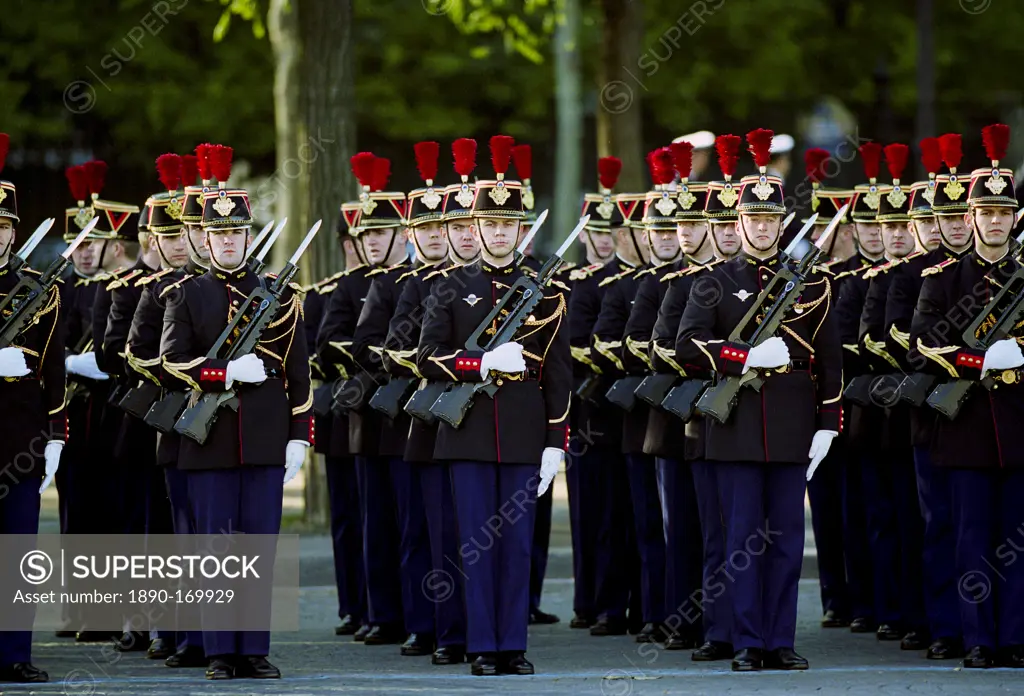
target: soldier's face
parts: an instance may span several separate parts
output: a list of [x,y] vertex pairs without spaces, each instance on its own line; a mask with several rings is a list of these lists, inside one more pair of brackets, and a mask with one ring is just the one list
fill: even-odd
[[11,221],[5,218],[0,218],[0,262],[6,262],[10,252],[15,234],[15,230]]
[[615,251],[615,240],[612,232],[599,232],[591,230],[584,230],[581,235],[585,244],[589,244],[597,256],[602,259],[608,258]]
[[908,228],[911,228],[916,238],[922,246],[924,251],[931,251],[937,248],[941,241],[938,225],[935,216],[930,216],[925,218],[915,219],[908,223]]
[[207,236],[207,245],[213,258],[221,268],[232,270],[239,267],[244,261],[248,228],[232,228],[212,231]]
[[483,247],[488,253],[497,258],[501,258],[511,253],[515,246],[518,236],[520,222],[515,219],[491,218],[477,218],[474,226],[478,239],[483,243]]
[[1014,211],[1011,207],[993,206],[984,206],[976,208],[968,215],[969,219],[973,219],[973,224],[983,243],[989,246],[997,247],[1006,244],[1013,227],[1014,219]]
[[895,258],[901,258],[913,251],[914,245],[906,223],[896,222],[886,222],[881,224],[881,231],[884,247],[887,254]]
[[463,220],[454,220],[446,223],[446,225],[449,243],[457,256],[462,259],[470,259],[476,257],[479,252],[479,243],[473,231],[473,227],[469,219]]
[[778,243],[781,230],[782,216],[777,214],[740,214],[739,223],[744,234],[746,242],[757,251],[762,252],[771,251]]
[[958,215],[935,215],[941,235],[946,244],[954,248],[961,248],[967,246],[970,242],[970,238],[971,232],[966,221],[966,217]]
[[867,222],[856,222],[855,227],[858,242],[862,250],[871,255],[878,255],[884,253],[884,245],[882,239],[880,227],[879,223]]
[[367,260],[370,265],[379,264],[385,260],[389,252],[394,235],[398,233],[398,228],[390,227],[392,228],[371,229],[364,231],[360,237]]
[[98,270],[98,256],[99,244],[92,240],[84,240],[72,253],[72,262],[79,273],[86,276],[91,276]]
[[679,246],[685,254],[691,255],[699,251],[699,250],[706,240],[708,231],[708,223],[705,221],[686,221],[684,222],[677,222],[677,227],[676,231]]
[[715,223],[711,225],[712,231],[714,235],[716,244],[721,254],[727,256],[731,256],[737,253],[741,246],[741,240],[735,223],[730,222],[728,223]]
[[652,230],[649,234],[651,252],[657,261],[669,261],[675,258],[679,255],[680,247],[680,240],[675,230]]
[[188,260],[189,255],[185,232],[174,235],[156,235],[156,242],[159,247],[163,258],[174,268],[180,268],[185,265]]
[[206,244],[206,240],[207,234],[201,225],[191,224],[187,224],[186,229],[191,246],[195,251],[201,260],[205,262],[209,260],[209,250]]
[[447,244],[443,232],[443,226],[441,222],[431,222],[416,227],[410,230],[410,235],[415,237],[416,245],[427,261],[437,261],[445,257],[447,253]]

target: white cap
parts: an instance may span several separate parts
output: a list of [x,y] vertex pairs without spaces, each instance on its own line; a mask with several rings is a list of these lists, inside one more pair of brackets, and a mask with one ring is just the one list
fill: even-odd
[[793,136],[786,134],[776,134],[773,138],[770,148],[770,154],[777,155],[788,153],[794,148],[795,142]]
[[676,143],[681,142],[687,142],[691,144],[694,150],[698,150],[710,148],[715,144],[715,136],[712,132],[704,130],[681,136],[672,141]]

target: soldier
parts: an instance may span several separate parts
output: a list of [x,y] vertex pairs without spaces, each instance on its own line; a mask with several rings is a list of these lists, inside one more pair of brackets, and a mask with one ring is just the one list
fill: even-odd
[[[406,260],[406,252],[401,233],[406,199],[404,192],[384,192],[390,173],[390,162],[371,153],[359,153],[352,158],[352,167],[362,187],[358,225],[350,228],[366,264],[340,277],[330,296],[317,340],[320,361],[334,366],[345,383],[335,391],[336,410],[344,410],[344,417],[336,417],[331,430],[348,425],[349,451],[355,458],[362,518],[364,574],[368,592],[369,630],[362,639],[368,645],[397,644],[407,639],[403,629],[403,580],[399,567],[399,542],[392,480],[387,459],[381,455],[381,415],[367,405],[375,385],[352,348],[356,326],[375,275]],[[350,397],[350,404],[337,403]]]
[[[934,466],[929,451],[932,431],[937,415],[930,406],[910,406],[910,427],[919,502],[924,521],[923,542],[924,600],[932,642],[926,653],[927,659],[956,659],[962,656],[961,622],[957,602],[955,547],[952,512],[952,493],[949,482],[948,469]],[[911,324],[926,269],[959,258],[939,228],[939,218],[931,206],[934,201],[947,209],[961,207],[960,220],[966,211],[966,202],[960,194],[961,202],[952,201],[945,192],[938,189],[939,176],[944,180],[943,189],[952,183],[948,175],[937,174],[943,164],[939,138],[926,138],[921,141],[922,161],[929,176],[928,182],[916,182],[912,188],[910,206],[910,223],[923,253],[894,268],[886,299],[885,319],[888,330],[884,338],[887,350],[908,374],[922,372],[922,366],[909,363],[908,357]]]
[[[3,406],[4,433],[0,458],[5,474],[4,494],[0,500],[0,533],[7,535],[34,535],[38,532],[40,496],[56,475],[68,432],[65,405],[65,374],[63,362],[64,329],[60,315],[59,288],[50,287],[45,303],[30,326],[18,336],[18,344],[0,348],[0,402]],[[32,631],[0,631],[0,682],[35,683],[48,681],[48,674],[31,664]],[[19,283],[19,275],[9,268],[19,220],[15,184],[0,179],[0,302]],[[6,609],[27,625],[33,622],[34,606]],[[4,167],[9,141],[7,134],[0,134],[0,173]],[[38,273],[24,266],[20,273]],[[27,452],[29,461],[23,462]]]
[[[752,346],[745,342],[726,340],[780,267],[778,251],[784,197],[780,181],[766,174],[772,132],[758,129],[747,136],[761,175],[743,178],[738,208],[740,230],[743,236],[744,254],[712,270],[707,276],[724,288],[718,303],[701,302],[695,285],[681,321],[676,353],[685,361],[735,378],[755,368],[765,381],[759,392],[743,388],[726,424],[709,418],[706,456],[717,468],[726,534],[726,551],[731,563],[742,557],[750,566],[734,574],[734,671],[748,671],[762,668],[807,669],[807,661],[794,651],[797,593],[803,545],[805,476],[810,479],[841,427],[842,355],[835,328],[828,318],[829,279],[812,272],[781,333]],[[768,519],[773,539],[760,547],[753,544],[770,533],[762,528]]]
[[[186,474],[195,528],[198,534],[216,534],[226,530],[248,534],[279,534],[284,484],[298,473],[314,437],[308,355],[302,336],[304,329],[299,295],[285,293],[278,313],[252,353],[229,360],[207,358],[227,322],[231,321],[245,299],[263,283],[246,265],[247,237],[252,220],[246,191],[225,187],[230,174],[230,153],[210,154],[214,175],[220,183],[217,189],[204,193],[202,223],[207,235],[211,267],[206,274],[178,285],[181,291],[168,305],[161,342],[162,368],[197,392],[222,392],[233,388],[240,403],[237,411],[222,408],[204,445],[182,437],[178,465]],[[204,631],[203,645],[208,661],[207,679],[256,678],[280,678],[280,671],[266,659],[270,645],[269,631]]]
[[[992,165],[972,172],[967,198],[969,210],[965,217],[974,234],[974,250],[960,260],[927,269],[910,334],[911,360],[942,379],[978,381],[989,377],[990,387],[972,386],[953,418],[938,417],[932,436],[932,464],[949,470],[952,492],[960,614],[966,651],[964,667],[1024,666],[1024,580],[1021,565],[1009,561],[1005,540],[1012,545],[1021,521],[1019,500],[1024,490],[1020,449],[1014,446],[1021,413],[1020,370],[1024,363],[1019,344],[1020,327],[1013,326],[1005,337],[990,343],[986,351],[964,344],[961,331],[964,321],[977,322],[978,308],[987,305],[1015,274],[1021,273],[1021,264],[1009,252],[1009,237],[1017,204],[1012,170],[998,167],[1008,145],[1009,128],[999,124],[983,129],[983,140]],[[962,183],[951,179],[951,199],[963,197]],[[1009,308],[1004,305],[993,310],[992,322]],[[1014,304],[1019,297],[1007,299]]]
[[[449,461],[434,459],[437,424],[412,417],[402,458],[418,467],[425,507],[431,553],[431,576],[422,583],[423,590],[433,590],[435,632],[437,647],[432,656],[432,665],[461,664],[466,658],[466,636],[461,569],[455,565],[459,547]],[[475,188],[467,179],[475,167],[476,141],[458,138],[452,145],[456,172],[463,176],[463,184],[453,184],[444,190],[442,217],[451,265],[442,269],[445,261],[418,265],[407,273],[385,341],[384,363],[392,378],[423,377],[415,363],[423,318],[428,309],[425,304],[433,284],[456,268],[474,262],[479,253],[479,245],[472,232],[472,204]]]
[[[474,675],[533,674],[533,665],[526,659],[529,600],[529,574],[535,494],[544,494],[564,460],[568,440],[571,375],[564,292],[549,287],[512,342],[487,352],[465,350],[466,341],[521,273],[512,258],[523,212],[520,182],[505,180],[513,139],[498,135],[490,141],[496,180],[478,181],[473,209],[475,233],[481,244],[481,262],[454,271],[436,282],[429,295],[434,309],[424,316],[416,366],[427,379],[474,383],[491,376],[499,390],[492,399],[477,396],[460,429],[441,422],[433,458],[450,462],[466,596],[467,650],[478,655],[470,668]],[[507,516],[509,523],[497,534],[492,521]]]
[[[590,221],[581,233],[587,248],[589,265],[569,273],[573,290],[569,304],[570,338],[573,361],[575,408],[571,409],[573,444],[570,450],[571,460],[566,472],[573,551],[574,613],[570,628],[589,628],[604,615],[615,618],[614,632],[623,633],[628,589],[627,571],[621,560],[625,551],[624,527],[621,523],[621,499],[612,490],[611,479],[619,464],[618,456],[609,451],[619,445],[620,418],[601,396],[612,384],[600,374],[591,356],[591,335],[601,307],[600,281],[636,265],[614,257],[620,248],[625,255],[638,254],[632,241],[631,219],[638,218],[643,194],[612,194],[621,169],[621,160],[606,156],[598,161],[599,193],[584,195],[584,214],[590,214]],[[609,628],[607,619],[597,633],[606,633]],[[606,259],[601,251],[608,247],[612,248]]]

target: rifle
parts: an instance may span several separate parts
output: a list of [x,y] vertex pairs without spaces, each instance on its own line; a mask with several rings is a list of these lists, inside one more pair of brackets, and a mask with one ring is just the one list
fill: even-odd
[[393,420],[398,417],[401,410],[401,403],[419,380],[414,377],[405,377],[391,376],[388,382],[377,389],[370,400],[370,406]]
[[679,385],[670,390],[661,403],[661,407],[686,422],[692,419],[696,411],[696,405],[699,398],[712,384],[711,379],[687,379]]
[[[222,332],[206,356],[210,359],[223,359],[229,361],[253,352],[265,330],[277,314],[281,306],[280,300],[288,285],[298,270],[296,263],[321,227],[322,221],[318,219],[270,287],[266,289],[262,284],[251,292],[244,305],[244,309],[240,309]],[[201,445],[205,443],[222,407],[237,411],[239,403],[236,391],[232,389],[219,393],[207,392],[193,395],[193,403],[185,409],[174,425],[174,431],[195,441]],[[265,246],[258,257],[260,261],[269,247]]]
[[587,375],[574,390],[574,394],[581,400],[597,403],[595,396],[598,389],[601,385],[601,380],[602,376],[590,371]]
[[[265,259],[270,249],[277,240],[288,220],[287,216],[274,228],[273,232],[259,251],[251,261],[246,260],[250,265],[250,270],[255,274],[260,274],[265,267]],[[259,244],[266,235],[273,222],[267,224],[253,242],[249,250],[249,255],[253,254]]]
[[631,412],[636,404],[636,391],[644,379],[644,375],[628,375],[615,381],[605,394],[605,397],[609,403],[618,407],[626,412]]
[[904,379],[899,388],[900,398],[904,401],[916,407],[924,405],[937,380],[936,376],[926,373],[917,372],[907,375]]
[[[999,291],[963,331],[962,338],[967,347],[980,351],[985,351],[995,343],[1007,337],[1013,328],[1024,319],[1024,267],[1017,269]],[[959,379],[938,385],[927,398],[927,404],[951,420],[955,419],[974,384],[980,384],[990,391],[997,381],[991,376],[987,375],[980,380]],[[996,316],[995,322],[988,321],[989,316]]]
[[135,417],[144,420],[153,405],[161,395],[161,387],[148,379],[142,379],[135,387],[131,388],[117,404],[120,408]]
[[[30,274],[19,274],[18,282],[0,303],[0,316],[8,316],[0,329],[0,349],[13,345],[23,331],[32,325],[37,314],[42,308],[50,291],[70,263],[72,254],[95,227],[100,218],[94,217],[60,256],[37,278]],[[53,223],[52,219],[43,222],[29,240],[12,259],[14,266],[19,269],[24,266],[25,260]]]
[[636,397],[653,407],[660,408],[667,395],[679,380],[679,375],[668,373],[654,373],[646,376],[635,390]]
[[[535,278],[525,275],[520,276],[492,309],[466,341],[466,350],[486,352],[513,340],[516,333],[542,299],[544,290],[564,262],[563,255],[590,219],[586,214],[560,247],[544,264]],[[482,392],[493,398],[499,388],[489,374],[480,383],[454,382],[440,396],[430,408],[431,413],[455,428],[460,427],[477,393]],[[484,346],[480,342],[494,322],[499,322],[497,329]],[[533,231],[538,229],[535,223]]]
[[[825,245],[850,206],[845,204],[832,219],[819,239],[793,267],[789,262],[798,243],[814,221],[813,216],[783,253],[788,258],[729,336],[729,341],[742,341],[744,331],[755,324],[764,309],[764,316],[754,330],[748,343],[751,347],[759,345],[778,332],[789,310],[796,302],[804,288],[804,281],[824,253]],[[764,380],[753,370],[738,377],[730,376],[718,379],[714,386],[707,389],[697,402],[696,410],[722,423],[726,423],[738,399],[740,388],[747,386],[759,392]],[[769,296],[775,296],[775,300],[768,300]]]

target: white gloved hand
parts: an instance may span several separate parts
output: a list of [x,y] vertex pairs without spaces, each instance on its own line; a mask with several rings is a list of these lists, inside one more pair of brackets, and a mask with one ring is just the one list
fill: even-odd
[[526,365],[522,354],[523,348],[521,344],[514,342],[510,342],[497,347],[493,350],[485,353],[481,359],[480,368],[481,376],[486,379],[489,371],[493,371],[511,373],[522,372],[526,370]]
[[540,479],[537,492],[538,497],[542,496],[548,489],[565,459],[565,452],[559,448],[546,447],[543,451],[539,475]]
[[60,462],[61,454],[65,443],[62,441],[54,440],[47,443],[44,450],[45,477],[39,490],[40,494],[44,492],[51,484],[57,472]]
[[743,369],[743,374],[752,368],[775,368],[787,365],[790,360],[789,348],[781,337],[772,337],[760,344],[749,349]]
[[286,444],[285,459],[286,468],[284,478],[285,485],[298,474],[305,460],[309,443],[297,440],[291,440]]
[[829,430],[818,430],[813,436],[811,446],[808,455],[810,459],[810,464],[807,471],[806,480],[810,481],[818,466],[828,453],[833,439],[838,436],[838,432]]
[[1016,368],[1024,365],[1024,356],[1019,345],[1015,339],[1004,339],[994,343],[985,353],[982,369],[982,377],[990,370],[1002,370]]
[[95,352],[90,351],[79,355],[71,355],[66,358],[65,364],[66,372],[97,380],[105,380],[109,378],[108,374],[103,372],[98,368],[96,356]]
[[0,350],[0,377],[20,377],[28,375],[30,371],[25,360],[24,353],[19,349],[15,347],[7,347]]
[[225,389],[230,389],[234,381],[246,383],[261,383],[267,379],[265,366],[260,358],[253,354],[247,354],[228,363],[225,378]]

